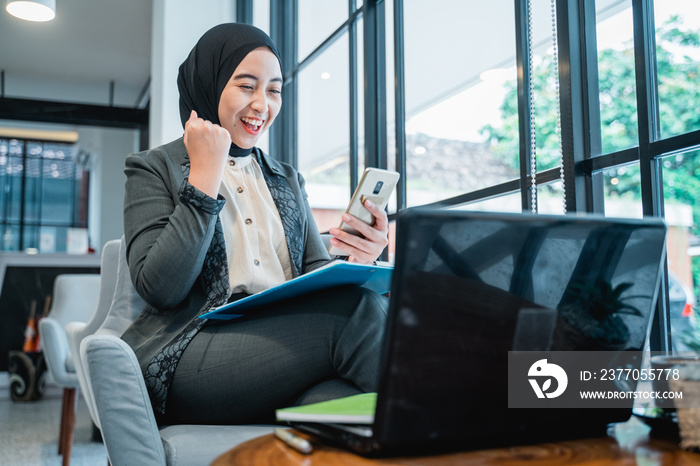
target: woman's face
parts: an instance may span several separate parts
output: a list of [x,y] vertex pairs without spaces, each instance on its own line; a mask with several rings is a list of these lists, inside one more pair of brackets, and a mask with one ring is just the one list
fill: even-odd
[[266,47],[260,47],[248,53],[235,70],[221,95],[218,110],[219,119],[222,127],[229,131],[232,142],[241,148],[252,148],[264,132],[272,123],[279,112],[282,102],[281,95],[283,79],[279,62],[275,54]]

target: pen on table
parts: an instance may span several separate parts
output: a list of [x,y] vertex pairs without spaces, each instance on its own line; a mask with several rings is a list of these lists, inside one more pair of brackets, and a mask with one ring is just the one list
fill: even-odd
[[281,440],[286,444],[296,450],[304,454],[308,454],[312,453],[313,449],[309,441],[301,437],[294,434],[288,430],[280,428],[275,428],[274,432],[275,436]]

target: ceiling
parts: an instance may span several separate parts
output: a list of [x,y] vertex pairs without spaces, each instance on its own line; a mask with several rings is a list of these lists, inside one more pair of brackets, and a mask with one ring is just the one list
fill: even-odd
[[[148,97],[140,98],[149,81],[151,61],[152,0],[57,0],[56,17],[53,21],[42,23],[27,22],[9,15],[4,8],[5,2],[0,2],[0,68],[4,73],[4,93],[1,97],[108,105],[112,95],[114,106],[143,107]],[[110,82],[114,82],[113,95],[110,91]]]

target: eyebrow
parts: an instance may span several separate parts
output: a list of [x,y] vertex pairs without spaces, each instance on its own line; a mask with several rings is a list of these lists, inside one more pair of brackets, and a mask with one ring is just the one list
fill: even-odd
[[[251,79],[257,81],[260,79],[256,76],[251,74],[244,73],[236,75],[232,78],[236,80],[241,79]],[[271,78],[271,82],[278,82],[282,83],[283,79],[281,77],[277,77],[272,79]]]

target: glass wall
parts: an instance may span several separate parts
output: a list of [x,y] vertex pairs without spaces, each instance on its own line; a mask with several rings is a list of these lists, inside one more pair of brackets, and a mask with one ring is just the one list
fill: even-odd
[[514,15],[513,1],[507,0],[484,2],[466,2],[458,0],[439,0],[435,1],[407,0],[404,4],[404,31],[406,96],[406,174],[408,206],[426,204],[503,182],[518,177],[518,128]]
[[[674,319],[676,302],[695,302],[698,288],[698,174],[695,163],[700,142],[700,2],[693,0],[608,0],[557,2],[550,0],[495,0],[491,2],[452,0],[331,1],[295,0],[297,24],[291,23],[284,43],[297,42],[296,61],[285,87],[297,97],[295,125],[271,142],[298,150],[295,162],[307,179],[307,188],[321,231],[337,223],[338,211],[345,207],[363,166],[385,163],[377,154],[386,154],[386,166],[402,172],[397,208],[435,203],[446,209],[528,211],[532,181],[531,152],[536,153],[535,178],[540,213],[558,214],[576,211],[635,218],[664,215],[669,227],[669,288],[662,291],[658,316]],[[672,338],[663,334],[651,347],[661,349]],[[385,130],[377,130],[375,118],[386,119]],[[674,344],[679,340],[677,328],[672,330]],[[319,220],[326,211],[332,220]],[[283,10],[270,8],[273,16]]]
[[641,199],[639,163],[631,163],[633,164],[620,165],[603,170],[605,197],[605,212],[606,216],[621,218],[643,218],[643,208]]
[[[534,117],[536,157],[536,171],[542,171],[557,167],[561,164],[560,118],[559,111],[558,52],[555,34],[556,30],[556,19],[551,0],[529,0],[528,4],[529,39],[530,54],[527,59],[530,67],[530,85],[528,89],[531,99],[531,113]],[[545,194],[551,190],[545,190]],[[539,197],[544,193],[538,193]]]
[[669,227],[667,243],[667,258],[669,273],[669,309],[674,349],[686,350],[683,340],[683,332],[691,328],[691,308],[697,305],[697,298],[700,293],[700,201],[700,149],[666,156],[661,159],[662,173],[664,184],[663,192],[664,202],[664,217]]
[[560,180],[543,184],[538,186],[538,213],[552,215],[561,215],[565,213],[565,208],[563,200],[564,196],[563,191],[563,182]]
[[[348,188],[350,181],[349,101],[348,34],[345,33],[298,74],[298,168],[307,181],[307,191],[312,207],[325,210],[343,209],[349,200]],[[339,220],[339,215],[333,223],[335,227]]]
[[0,223],[2,230],[1,251],[11,251],[66,252],[72,234],[77,234],[76,229],[85,229],[87,225],[88,185],[88,173],[78,164],[78,145],[14,139],[0,139]]
[[[363,16],[355,10],[354,1],[342,0],[325,1],[315,0],[299,0],[295,2],[297,23],[293,30],[276,32],[285,36],[283,40],[296,42],[296,61],[286,72],[285,96],[293,96],[296,101],[293,111],[293,122],[286,121],[294,135],[294,140],[285,142],[279,146],[283,151],[292,144],[296,148],[294,162],[305,180],[308,197],[318,227],[322,232],[338,224],[342,213],[348,204],[358,176],[364,168],[364,125],[359,122],[358,114],[364,110],[363,55]],[[288,154],[273,154],[284,161]]]
[[[660,297],[660,312],[667,312],[670,325],[671,349],[687,349],[683,343],[683,333],[690,327],[692,307],[697,305],[700,274],[698,243],[700,212],[698,207],[700,195],[698,151],[686,150],[699,142],[691,135],[700,128],[699,113],[695,110],[700,104],[700,89],[697,85],[700,73],[700,2],[677,0],[650,2],[655,48],[644,61],[635,60],[635,48],[643,50],[633,39],[634,16],[631,1],[597,1],[596,3],[598,47],[598,72],[600,92],[600,130],[603,153],[613,156],[603,171],[604,209],[606,216],[639,218],[652,212],[658,212],[663,215],[668,226],[667,248],[668,288]],[[649,91],[641,98],[635,93],[641,75],[655,76],[657,84],[646,81]],[[641,161],[614,164],[615,158],[628,159],[630,147]],[[647,121],[638,121],[640,102],[646,106]],[[640,141],[640,128],[648,132],[646,141]],[[647,168],[647,176],[641,168]]]
[[514,193],[474,202],[462,204],[450,207],[451,210],[479,211],[484,212],[505,212],[516,213],[521,212],[520,195],[519,193]]
[[269,0],[253,0],[253,25],[270,34],[270,4]]
[[345,22],[348,16],[348,0],[297,0],[298,10],[298,57],[301,62],[337,29]]
[[[270,0],[253,0],[253,25],[264,31],[269,35],[270,33]],[[257,145],[260,149],[269,154],[269,131],[263,134],[260,138]]]
[[600,128],[596,128],[601,133],[602,153],[610,153],[639,145],[637,122],[637,110],[632,11],[631,0],[599,0],[595,2],[596,10],[597,65],[600,108]]
[[700,3],[696,0],[657,0],[654,4],[654,15],[656,31],[656,49],[660,122],[660,133],[662,138],[683,134],[700,128],[700,87],[698,83],[700,79]]

